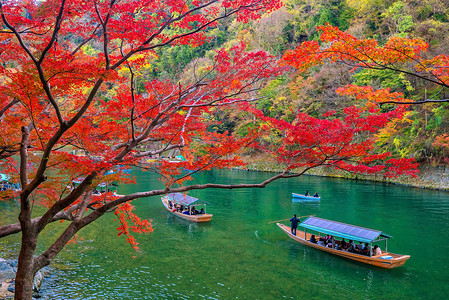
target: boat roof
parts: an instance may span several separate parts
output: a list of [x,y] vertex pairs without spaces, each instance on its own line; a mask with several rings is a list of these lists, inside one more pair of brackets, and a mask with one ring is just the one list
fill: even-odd
[[7,181],[10,179],[10,176],[6,174],[0,173],[0,182]]
[[201,200],[194,197],[189,196],[181,193],[171,193],[166,195],[171,201],[177,204],[186,205],[188,206],[196,204],[209,204],[206,202]]
[[380,237],[391,238],[392,236],[386,234],[381,231],[370,229],[352,225],[311,216],[301,223],[300,226],[323,233],[342,238],[346,238],[352,240],[363,242],[371,243],[372,242]]

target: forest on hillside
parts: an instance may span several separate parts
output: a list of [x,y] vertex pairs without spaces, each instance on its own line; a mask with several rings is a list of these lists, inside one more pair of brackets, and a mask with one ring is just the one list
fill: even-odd
[[[248,50],[264,50],[280,58],[287,50],[292,49],[306,41],[318,40],[319,36],[318,26],[329,24],[360,39],[374,39],[381,45],[394,36],[424,40],[429,45],[425,56],[432,57],[447,53],[449,42],[449,0],[405,0],[401,1],[385,0],[286,0],[282,8],[264,16],[259,20],[247,23],[239,23],[231,19],[218,23],[218,27],[208,30],[209,42],[195,48],[189,45],[173,47],[159,52],[153,63],[148,69],[148,77],[159,78],[164,77],[173,80],[184,80],[199,70],[211,60],[215,50],[223,47],[228,48],[243,41]],[[448,99],[448,90],[441,87],[405,74],[398,74],[389,70],[376,70],[368,69],[351,72],[352,67],[343,63],[331,64],[326,63],[303,72],[291,69],[283,75],[266,83],[265,87],[260,91],[260,98],[256,104],[266,115],[291,121],[299,111],[320,118],[326,111],[339,111],[348,106],[365,104],[351,97],[338,95],[336,89],[350,84],[371,86],[375,89],[387,88],[394,92],[403,93],[405,98],[417,101],[428,99]],[[378,151],[390,151],[397,157],[407,158],[412,157],[422,163],[430,163],[435,165],[448,163],[449,145],[446,133],[449,126],[449,111],[447,103],[428,103],[410,106],[404,118],[391,123],[376,135],[376,146]],[[217,109],[213,118],[222,124],[212,129],[222,132],[228,131],[238,133],[241,128],[245,128],[250,121],[233,110]],[[388,105],[384,105],[381,109],[388,110]]]

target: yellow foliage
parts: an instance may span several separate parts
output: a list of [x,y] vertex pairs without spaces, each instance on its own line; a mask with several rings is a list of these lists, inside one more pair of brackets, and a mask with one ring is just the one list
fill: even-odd
[[347,0],[347,2],[348,6],[354,9],[358,10],[362,12],[366,12],[376,7],[378,7],[384,4],[384,1],[382,0]]
[[[147,71],[151,71],[153,67],[152,66],[151,62],[155,60],[157,55],[145,53],[141,53],[135,55],[128,59],[128,61],[132,64],[133,68],[133,72],[134,72],[136,76],[141,76]],[[130,73],[129,69],[127,65],[123,65],[118,71],[119,76],[124,77],[129,77]]]
[[[397,118],[393,119],[383,128],[379,130],[378,134],[375,135],[376,139],[376,144],[381,145],[382,145],[388,142],[392,137],[396,135],[398,131],[396,128],[400,125],[410,124],[414,121],[409,118],[408,117],[413,113],[411,112],[406,112],[403,118],[401,119]],[[394,139],[393,141],[394,145],[399,142]]]

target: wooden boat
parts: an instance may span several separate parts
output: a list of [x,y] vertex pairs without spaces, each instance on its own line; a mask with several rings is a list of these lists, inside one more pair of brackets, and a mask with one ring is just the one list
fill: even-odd
[[[207,214],[205,209],[207,202],[198,199],[190,196],[179,193],[172,193],[166,195],[161,198],[163,204],[166,209],[173,214],[184,219],[189,220],[195,222],[209,222],[213,215],[211,214]],[[202,205],[204,209],[204,213],[200,214],[192,214],[193,209],[198,205]],[[175,207],[181,207],[187,208],[190,214],[186,214],[176,211]]]
[[[411,257],[408,255],[404,255],[392,253],[387,251],[387,239],[392,237],[383,232],[342,223],[314,217],[309,217],[298,226],[304,227],[304,231],[297,230],[296,236],[291,233],[291,227],[278,223],[277,224],[290,238],[307,246],[340,256],[353,260],[383,268],[392,269],[402,265]],[[339,245],[340,241],[334,238],[347,238],[347,239],[364,243],[369,243],[369,249],[372,249],[372,243],[381,241],[385,241],[385,250],[379,255],[373,256],[370,250],[370,256],[354,253],[344,250],[339,250],[315,243],[309,241],[314,234],[318,239],[321,235],[321,233],[332,236],[335,244]],[[318,232],[319,236],[313,233],[306,232],[309,229]]]
[[314,201],[320,201],[320,197],[308,196],[307,196],[300,194],[292,193],[292,197],[298,199]]

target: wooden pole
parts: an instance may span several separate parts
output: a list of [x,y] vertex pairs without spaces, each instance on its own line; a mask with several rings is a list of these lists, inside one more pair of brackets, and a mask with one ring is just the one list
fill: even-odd
[[[279,220],[268,222],[268,224],[274,223],[277,222],[286,221],[292,219],[290,218],[287,219]],[[302,218],[307,217],[314,216],[316,215],[307,215],[298,217],[296,218]]]

